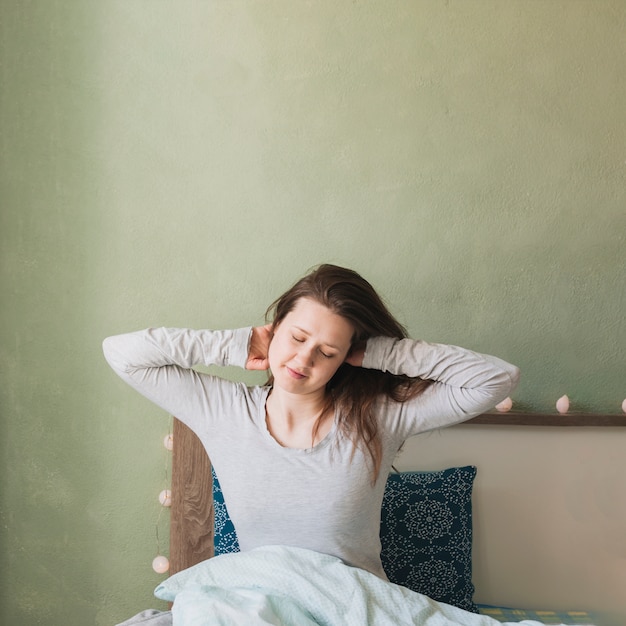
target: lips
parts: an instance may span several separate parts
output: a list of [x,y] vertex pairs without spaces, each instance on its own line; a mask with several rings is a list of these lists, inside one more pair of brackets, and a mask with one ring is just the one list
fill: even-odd
[[293,378],[297,380],[300,380],[306,378],[306,375],[303,374],[287,366],[286,365],[286,369],[289,375]]

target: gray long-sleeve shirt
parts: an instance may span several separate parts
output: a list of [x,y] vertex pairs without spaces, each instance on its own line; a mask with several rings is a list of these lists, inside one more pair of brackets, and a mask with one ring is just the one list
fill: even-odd
[[490,409],[512,392],[520,376],[517,368],[499,359],[457,347],[409,339],[375,338],[368,340],[363,367],[436,381],[417,397],[401,404],[382,397],[376,407],[382,436],[383,456],[379,478],[372,486],[370,458],[358,448],[353,455],[353,444],[333,426],[327,436],[311,449],[294,449],[281,446],[267,430],[265,406],[269,387],[249,386],[193,370],[199,365],[246,366],[251,328],[221,331],[161,328],[110,337],[103,344],[105,356],[112,368],[137,391],[188,425],[200,438],[215,468],[242,551],[273,544],[296,546],[326,553],[386,579],[381,563],[379,532],[381,505],[387,477],[397,452],[408,437],[468,419]]

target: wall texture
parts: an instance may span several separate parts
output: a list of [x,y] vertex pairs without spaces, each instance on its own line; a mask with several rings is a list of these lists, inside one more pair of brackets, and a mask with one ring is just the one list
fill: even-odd
[[[557,397],[568,392],[575,409],[618,413],[624,396],[626,180],[625,4],[620,0],[364,0],[356,2],[101,0],[3,1],[1,29],[1,369],[2,453],[0,551],[6,577],[0,593],[0,622],[25,626],[43,623],[107,626],[157,602],[150,595],[159,578],[149,567],[156,550],[155,527],[166,544],[167,523],[155,498],[167,479],[168,456],[161,444],[170,418],[135,395],[108,370],[99,351],[103,336],[151,325],[230,327],[261,322],[266,305],[309,267],[323,260],[352,266],[370,278],[413,335],[496,353],[521,365],[525,378],[513,400],[524,410],[551,410]],[[550,433],[538,430],[469,430],[462,427],[441,435],[442,448],[420,443],[405,463],[416,467],[457,460],[461,446],[492,488],[504,490],[491,449],[510,450],[532,466],[534,449],[561,459],[584,451],[580,475],[609,490],[603,497],[625,500],[625,482],[614,451],[626,433]],[[619,607],[614,581],[625,580],[624,532],[615,536],[612,565],[586,584],[580,576],[553,596],[558,601]],[[567,510],[584,516],[579,494],[559,479],[540,481],[546,498],[569,498]],[[488,600],[508,573],[477,564],[478,596]],[[548,601],[533,585],[520,588],[512,577],[506,601],[530,603]],[[615,529],[624,527],[624,509],[604,507],[587,514],[589,525],[609,518]],[[556,569],[537,562],[535,574],[547,590]],[[479,532],[480,557],[495,550]],[[547,523],[560,518],[548,510]]]

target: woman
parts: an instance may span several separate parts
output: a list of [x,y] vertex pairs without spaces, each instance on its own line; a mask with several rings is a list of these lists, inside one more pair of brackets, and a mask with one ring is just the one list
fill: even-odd
[[[268,326],[227,331],[176,329],[151,329],[105,339],[104,350],[108,362],[123,379],[149,399],[188,425],[199,436],[214,466],[242,550],[276,544],[302,547],[334,556],[386,579],[380,560],[379,526],[384,487],[394,458],[408,436],[464,421],[495,406],[517,386],[519,369],[499,359],[452,346],[408,339],[402,326],[391,315],[371,285],[354,271],[324,264],[297,282],[268,309]],[[193,370],[197,365],[237,365],[250,369],[272,371],[268,385],[251,387]]]

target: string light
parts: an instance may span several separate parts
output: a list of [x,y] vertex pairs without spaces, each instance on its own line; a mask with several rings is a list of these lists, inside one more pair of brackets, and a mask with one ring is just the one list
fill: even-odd
[[163,507],[170,507],[172,503],[171,496],[171,492],[169,489],[165,489],[160,492],[159,497],[159,501]]
[[[162,554],[160,538],[159,537],[159,529],[164,510],[170,507],[172,503],[172,494],[169,488],[169,464],[170,460],[168,454],[164,472],[164,482],[166,486],[159,494],[158,498],[161,505],[155,528],[156,548],[157,555],[152,562],[152,567],[155,572],[159,574],[165,573],[169,570],[170,564],[168,558]],[[169,433],[163,438],[163,444],[166,450],[172,451],[173,447],[173,418],[170,418],[170,424]]]
[[153,559],[152,564],[153,569],[156,573],[163,574],[169,570],[169,561],[166,556],[159,555]]
[[564,414],[568,412],[570,405],[570,401],[567,395],[564,395],[558,399],[556,403],[556,408],[559,413]]
[[509,397],[508,397],[494,407],[500,412],[509,412],[512,407],[513,403],[511,398]]

